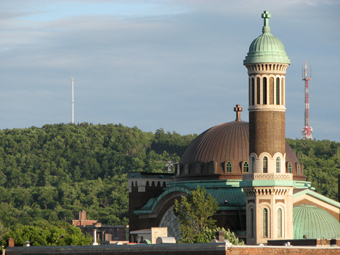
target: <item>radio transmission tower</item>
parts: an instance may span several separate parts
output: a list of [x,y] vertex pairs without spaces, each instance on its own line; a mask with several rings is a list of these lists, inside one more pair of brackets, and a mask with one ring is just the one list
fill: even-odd
[[74,124],[74,78],[71,78],[72,84],[72,124]]
[[305,81],[305,112],[304,116],[305,118],[304,123],[304,127],[302,130],[302,137],[305,139],[313,140],[312,133],[313,133],[313,129],[310,125],[309,105],[309,82],[311,79],[311,68],[310,70],[309,77],[308,74],[307,65],[307,61],[305,61],[305,66],[303,69],[302,76],[302,80]]

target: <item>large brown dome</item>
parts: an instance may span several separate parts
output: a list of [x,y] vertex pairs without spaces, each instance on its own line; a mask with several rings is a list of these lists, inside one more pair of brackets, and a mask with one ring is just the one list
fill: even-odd
[[[188,147],[181,158],[180,163],[180,169],[179,173],[175,178],[179,180],[197,179],[202,178],[202,175],[209,179],[242,179],[242,173],[248,173],[249,167],[248,163],[249,159],[249,123],[242,121],[234,121],[215,126],[207,130],[198,136]],[[295,180],[305,180],[301,170],[299,175],[297,175],[297,166],[299,163],[295,154],[291,147],[286,142],[286,173],[291,169]],[[288,164],[291,164],[288,171]]]

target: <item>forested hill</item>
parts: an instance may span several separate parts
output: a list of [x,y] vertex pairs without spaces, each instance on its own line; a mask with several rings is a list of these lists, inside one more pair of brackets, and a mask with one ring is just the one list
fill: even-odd
[[286,139],[287,143],[292,147],[296,154],[300,162],[304,164],[304,175],[307,176],[307,181],[312,182],[312,186],[316,189],[317,192],[335,200],[338,201],[338,176],[340,173],[340,143],[332,141],[326,140],[319,141],[303,140],[298,140]]
[[157,130],[155,134],[143,132],[136,127],[130,128],[121,125],[95,125],[83,123],[78,125],[66,124],[45,125],[41,128],[13,129],[0,131],[0,223],[7,226],[17,223],[27,224],[44,219],[50,221],[74,219],[76,213],[84,209],[88,212],[88,219],[99,219],[102,224],[127,224],[128,206],[128,191],[126,173],[132,171],[142,171],[159,172],[166,171],[165,165],[168,160],[178,161],[185,149],[197,135],[182,136],[176,133],[165,132],[161,129]]
[[[95,125],[84,123],[78,125],[70,124],[64,124],[46,125],[41,128],[14,129],[0,131],[0,233],[2,225],[8,227],[18,223],[24,224],[39,225],[60,220],[73,220],[78,211],[87,210],[89,219],[97,219],[103,224],[128,224],[128,190],[126,173],[132,171],[166,172],[165,163],[170,160],[178,162],[184,151],[196,135],[190,135],[182,136],[174,132],[170,133],[160,129],[153,133],[147,133],[140,130],[136,127],[131,128],[120,125]],[[317,191],[337,201],[337,176],[340,172],[340,143],[328,141],[311,141],[286,139],[295,151],[299,159],[304,165],[304,173],[313,184]]]

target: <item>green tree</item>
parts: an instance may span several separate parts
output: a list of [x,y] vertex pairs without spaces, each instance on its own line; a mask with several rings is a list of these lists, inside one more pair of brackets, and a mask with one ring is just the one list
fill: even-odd
[[230,243],[234,244],[235,245],[244,245],[244,242],[239,240],[236,236],[235,233],[230,231],[230,229],[227,230],[223,228],[218,227],[214,229],[210,229],[206,228],[205,231],[205,236],[206,242],[211,242],[209,241],[216,238],[216,236],[215,236],[217,231],[223,231],[224,233],[224,239],[228,239]]
[[18,225],[13,226],[13,230],[8,231],[3,237],[1,241],[3,245],[10,236],[15,240],[15,246],[23,246],[26,241],[30,241],[31,246],[44,246],[67,245],[87,245],[91,244],[92,240],[92,236],[82,234],[81,229],[71,225],[67,223],[59,223],[57,227],[50,224],[45,225],[43,228],[39,226],[31,226],[16,224]]
[[216,228],[215,223],[217,221],[211,218],[218,209],[218,204],[216,200],[203,188],[201,189],[198,185],[196,190],[192,190],[188,192],[187,197],[183,196],[181,197],[181,201],[175,200],[174,207],[174,214],[178,219],[180,223],[180,227],[182,239],[182,242],[187,243],[198,243],[207,242],[206,235],[206,229],[212,229]]

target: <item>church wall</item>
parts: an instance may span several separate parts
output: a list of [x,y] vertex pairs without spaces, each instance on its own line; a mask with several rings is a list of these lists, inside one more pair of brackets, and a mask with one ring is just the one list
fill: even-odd
[[[130,188],[131,188],[131,192],[129,192],[129,230],[131,231],[138,230],[144,228],[140,225],[145,225],[147,221],[139,222],[138,215],[134,214],[134,211],[139,209],[146,204],[149,200],[149,199],[158,197],[163,191],[164,186],[159,183],[161,182],[156,182],[156,183],[151,180],[146,182],[145,191],[143,192],[138,191],[138,187],[134,181],[133,184]],[[151,186],[149,185],[150,181],[151,182]],[[152,219],[149,220],[152,222]]]

